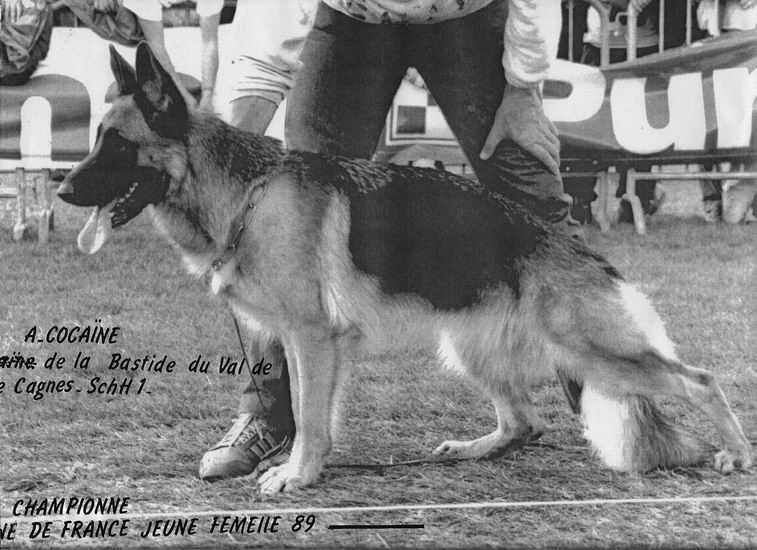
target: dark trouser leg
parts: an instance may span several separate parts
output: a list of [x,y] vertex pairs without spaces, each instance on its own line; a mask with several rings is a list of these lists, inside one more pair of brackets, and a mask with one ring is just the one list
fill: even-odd
[[338,12],[321,3],[318,9],[313,29],[309,35],[301,55],[302,67],[297,75],[294,88],[289,94],[286,118],[286,143],[288,149],[337,154],[351,157],[370,158],[374,152],[392,100],[406,70],[405,47],[401,38],[401,26],[386,24],[366,24]]
[[[417,68],[437,102],[481,183],[526,207],[567,235],[582,239],[581,227],[570,215],[571,199],[564,192],[561,178],[549,172],[542,163],[511,140],[501,141],[492,157],[485,161],[478,157],[491,129],[496,112],[501,102],[506,84],[502,63],[504,16],[501,2],[496,1],[468,17],[424,27],[417,27],[409,47],[414,56],[411,62]],[[570,402],[580,401],[580,387],[560,372],[559,376]]]
[[569,219],[570,198],[564,192],[561,178],[549,172],[543,164],[510,139],[500,143],[493,157],[485,161],[478,157],[491,128],[496,111],[501,102],[506,83],[502,66],[504,17],[500,2],[494,2],[487,7],[466,17],[433,25],[415,27],[409,48],[412,62],[417,68],[440,107],[480,181],[490,188],[522,204],[544,219],[558,225]]
[[272,369],[268,375],[256,376],[255,380],[249,382],[240,399],[238,413],[249,413],[256,417],[265,418],[272,436],[278,440],[286,436],[292,437],[295,431],[294,421],[289,392],[289,377],[283,347],[279,341],[274,341],[264,346],[252,345],[248,357],[252,367],[261,360],[265,363],[271,363]]

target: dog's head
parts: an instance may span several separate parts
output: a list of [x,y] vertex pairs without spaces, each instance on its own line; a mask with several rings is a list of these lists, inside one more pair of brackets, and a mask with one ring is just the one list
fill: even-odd
[[81,250],[90,254],[97,252],[107,240],[111,228],[124,224],[139,214],[147,205],[164,202],[172,181],[181,181],[185,167],[185,140],[188,117],[187,105],[173,80],[163,68],[145,43],[140,43],[136,55],[136,72],[111,45],[111,68],[115,77],[119,94],[98,129],[97,138],[91,153],[67,175],[58,190],[59,197],[66,202],[79,206],[95,206],[95,212],[79,234],[78,245]]

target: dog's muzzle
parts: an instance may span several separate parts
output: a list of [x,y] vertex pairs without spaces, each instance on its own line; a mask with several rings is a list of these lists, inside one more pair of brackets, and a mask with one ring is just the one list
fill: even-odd
[[68,198],[74,194],[74,190],[72,184],[68,180],[64,180],[59,186],[57,192],[59,197],[66,202],[69,202]]

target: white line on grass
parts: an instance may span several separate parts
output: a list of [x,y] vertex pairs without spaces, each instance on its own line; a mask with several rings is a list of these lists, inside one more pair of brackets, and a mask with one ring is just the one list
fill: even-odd
[[[193,511],[175,511],[97,515],[76,514],[59,516],[15,517],[12,521],[18,523],[27,523],[35,521],[65,521],[74,518],[85,518],[101,520],[111,518],[137,520],[156,517],[190,517],[310,514],[373,512],[412,511],[410,510],[473,509],[493,508],[498,509],[617,505],[638,504],[660,505],[665,504],[705,504],[710,503],[757,502],[757,495],[735,496],[687,497],[571,500],[543,501],[504,502],[497,501],[464,503],[414,504],[395,505],[340,507],[302,508],[270,508],[235,510]],[[0,517],[7,518],[13,517],[6,511],[0,511]]]

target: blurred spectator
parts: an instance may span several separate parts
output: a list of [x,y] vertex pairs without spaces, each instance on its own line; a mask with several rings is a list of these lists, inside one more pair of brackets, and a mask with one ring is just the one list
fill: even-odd
[[[742,221],[751,221],[754,216],[751,207],[757,193],[757,182],[748,180],[725,180],[721,182],[714,180],[703,180],[701,184],[705,217],[706,221],[717,221],[721,219],[727,223],[738,223]],[[697,17],[700,27],[714,37],[724,33],[756,29],[757,25],[757,0],[700,0],[697,11]],[[724,162],[717,167],[721,171],[730,171],[732,167],[730,162]],[[757,164],[753,163],[747,170],[757,169]]]
[[102,0],[60,0],[77,19],[103,39],[127,46],[135,46],[145,38],[139,26],[135,15],[129,10],[123,7],[115,0],[111,2]]
[[[257,0],[253,1],[238,2],[232,26],[231,54],[232,64],[232,81],[228,96],[230,103],[229,123],[246,131],[258,133],[265,132],[279,105],[293,85],[295,74],[300,67],[299,56],[306,36],[312,26],[317,0]],[[203,53],[209,60],[202,65],[208,69],[208,79],[214,80],[218,64],[217,57],[218,23],[216,19],[215,26],[209,25],[203,33]],[[217,56],[214,62],[209,58],[213,55]],[[201,107],[210,105],[201,101]]]
[[[230,123],[247,131],[262,133],[266,130],[279,105],[293,84],[294,75],[299,67],[299,52],[312,23],[317,0],[256,0],[238,2],[232,26],[231,52],[232,62],[232,85],[229,91],[230,109]],[[202,41],[201,77],[202,81],[199,108],[212,111],[219,62],[218,45],[218,33],[223,0],[197,0],[196,5]],[[159,58],[176,80],[176,73],[165,47],[161,8],[180,2],[177,0],[123,0],[123,5],[136,14],[148,43]]]
[[719,36],[721,32],[729,32],[743,30],[751,30],[757,28],[757,0],[701,0],[698,5],[697,16],[700,28],[705,29],[712,36]]
[[41,60],[45,58],[49,50],[52,33],[53,15],[53,10],[46,0],[0,0],[0,10],[2,17],[0,24],[0,85],[22,85],[28,81]]
[[[610,63],[622,62],[627,59],[628,36],[627,21],[624,10],[628,8],[630,3],[621,0],[610,3],[609,31]],[[631,0],[637,9],[642,8],[637,18],[637,56],[640,57],[658,52],[659,38],[655,23],[657,16],[656,1],[654,6],[649,5],[649,1]],[[587,30],[584,36],[584,47],[581,62],[590,65],[599,66],[601,57],[602,33],[602,18],[599,11],[591,5],[586,14]]]
[[[754,205],[757,200],[757,180],[749,179],[712,180],[704,179],[701,183],[704,216],[705,220],[711,222],[721,221],[731,224],[755,221]],[[753,172],[757,171],[757,161],[753,160],[746,163],[721,162],[714,167],[721,172]]]
[[[654,53],[659,50],[659,41],[662,36],[664,50],[679,47],[686,43],[686,2],[682,0],[668,0],[664,3],[663,24],[662,33],[659,27],[659,15],[660,5],[659,0],[608,0],[607,5],[611,12],[610,45],[610,63],[626,60],[627,30],[625,13],[632,7],[638,12],[637,49],[637,56],[640,57]],[[599,12],[590,6],[586,24],[587,30],[584,40],[589,46],[584,48],[585,56],[582,62],[599,66],[601,39],[601,18]],[[702,39],[707,35],[695,26],[692,30],[692,41]],[[576,0],[576,6],[587,3]],[[691,5],[692,15],[696,9],[696,5]],[[576,18],[579,12],[576,8]],[[575,28],[580,28],[577,22]]]
[[[723,181],[722,188],[722,218],[725,223],[734,224],[745,222],[752,222],[756,221],[754,207],[757,202],[757,180],[738,180],[735,179]],[[751,172],[757,171],[757,161],[753,160],[748,163],[743,163],[736,167],[737,170]]]
[[[178,76],[166,48],[165,43],[163,21],[163,9],[184,0],[122,0],[123,6],[135,14],[146,40],[156,57],[173,78],[183,95],[190,105],[197,105],[196,101]],[[210,26],[217,29],[220,19],[220,12],[223,6],[223,0],[197,0],[196,9],[200,19],[201,33],[205,33]],[[202,94],[212,96],[217,66],[205,66],[209,63],[217,62],[217,51],[214,56],[203,51],[202,64]],[[114,9],[118,4],[118,0],[94,0],[102,5],[103,10]],[[215,43],[217,48],[217,39]]]
[[749,30],[757,28],[757,0],[727,0],[723,8],[723,14],[721,18],[721,30],[725,32]]

